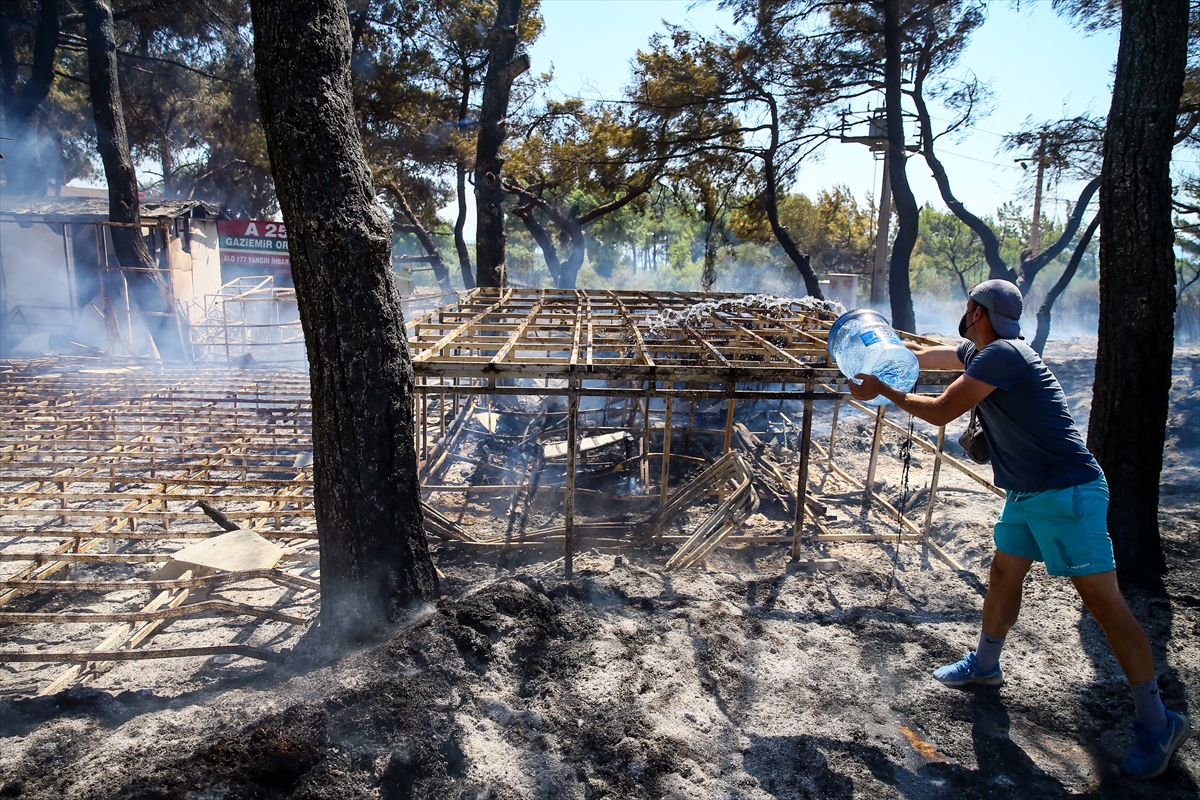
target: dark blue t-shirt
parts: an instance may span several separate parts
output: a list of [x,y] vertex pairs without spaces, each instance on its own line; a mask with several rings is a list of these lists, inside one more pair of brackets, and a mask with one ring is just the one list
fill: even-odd
[[1081,485],[1101,477],[1103,473],[1085,444],[1071,416],[1059,382],[1035,351],[1019,340],[1001,339],[978,351],[970,341],[958,345],[957,354],[966,367],[966,375],[997,388],[977,405],[990,451],[995,483],[1000,488],[1021,492],[1045,491]]

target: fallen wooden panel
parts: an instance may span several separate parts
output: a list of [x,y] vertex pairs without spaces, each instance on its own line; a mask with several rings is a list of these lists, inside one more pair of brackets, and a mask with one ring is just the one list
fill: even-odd
[[[577,453],[584,453],[621,441],[633,439],[632,435],[627,431],[620,431],[601,435],[583,438],[578,441]],[[547,459],[564,457],[567,453],[568,445],[565,441],[544,445],[543,457]]]
[[282,545],[271,542],[250,530],[236,530],[212,538],[200,543],[186,546],[172,555],[172,560],[231,572],[272,568],[277,564],[285,549]]
[[[795,504],[797,495],[796,482],[788,479],[775,457],[767,452],[767,445],[741,422],[734,424],[732,441],[750,454],[756,467],[755,477],[763,488],[776,498],[784,508],[788,508],[785,497]],[[818,518],[827,512],[826,506],[808,494],[807,487],[805,493],[805,506]]]
[[[664,569],[682,569],[700,562],[759,508],[759,499],[753,488],[753,478],[744,458],[738,452],[729,452],[672,496],[660,512],[639,521],[576,523],[576,534],[594,546],[625,546],[634,541],[677,541],[682,537],[662,536],[663,528],[678,518],[703,497],[723,491],[727,493],[725,501],[685,540],[680,548],[667,563]],[[519,543],[504,543],[506,549],[516,546],[539,546],[563,540],[563,526],[553,526],[525,534]],[[633,538],[640,533],[640,539]]]

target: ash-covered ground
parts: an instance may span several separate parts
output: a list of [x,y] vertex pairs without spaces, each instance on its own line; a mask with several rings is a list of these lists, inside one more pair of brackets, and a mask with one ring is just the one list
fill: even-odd
[[[153,684],[138,685],[136,671],[114,671],[106,681],[46,698],[12,698],[0,703],[0,797],[59,798],[891,798],[1032,797],[1191,798],[1200,793],[1200,743],[1188,742],[1162,778],[1146,784],[1120,778],[1117,767],[1130,740],[1132,701],[1102,633],[1067,584],[1036,566],[1027,583],[1024,611],[1004,650],[1007,683],[999,689],[952,690],[935,683],[929,672],[975,645],[998,497],[950,481],[938,504],[935,540],[970,568],[964,575],[951,570],[918,544],[858,543],[827,548],[841,570],[809,573],[789,563],[785,544],[720,548],[701,569],[662,573],[670,548],[581,553],[570,582],[552,553],[501,562],[462,552],[439,552],[446,598],[379,643],[339,658],[322,652],[312,630],[283,666],[222,667],[206,663],[172,682],[170,669],[156,667]],[[1196,389],[1200,350],[1179,351],[1163,482],[1161,526],[1168,559],[1167,598],[1130,598],[1155,645],[1163,694],[1171,707],[1189,714],[1200,699],[1200,391]],[[1086,420],[1094,339],[1051,343],[1048,360],[1063,380],[1079,419]],[[767,506],[748,523],[777,533],[782,523]],[[917,490],[931,462],[914,454],[911,480]],[[853,424],[843,434],[847,454],[865,449]],[[888,486],[899,485],[899,468],[890,463],[880,475]]]

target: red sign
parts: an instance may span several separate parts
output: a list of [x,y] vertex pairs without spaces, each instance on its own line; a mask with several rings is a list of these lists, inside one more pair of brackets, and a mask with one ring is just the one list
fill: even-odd
[[282,222],[255,220],[233,220],[217,222],[221,264],[242,267],[262,267],[265,275],[290,272],[290,260],[286,227]]

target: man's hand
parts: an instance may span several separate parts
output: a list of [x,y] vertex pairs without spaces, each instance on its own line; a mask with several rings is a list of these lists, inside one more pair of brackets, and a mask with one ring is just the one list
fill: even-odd
[[919,365],[922,370],[961,370],[964,366],[958,357],[956,348],[948,345],[922,345],[906,339],[905,346],[917,356]]
[[849,391],[854,398],[860,401],[866,402],[874,399],[883,393],[885,384],[877,377],[869,374],[858,374],[849,384]]
[[944,425],[966,412],[990,394],[996,387],[964,374],[960,376],[939,396],[906,393],[887,385],[874,375],[858,374],[849,384],[850,393],[855,399],[865,402],[882,395],[901,409],[935,425]]

